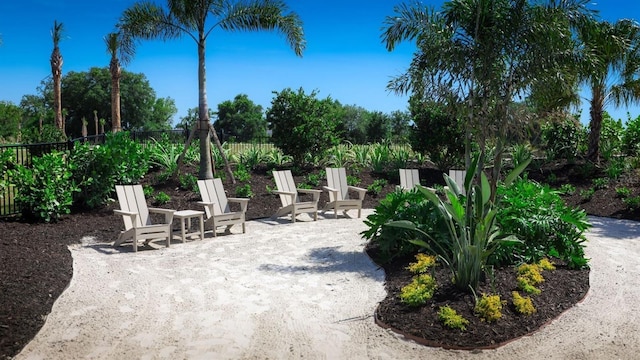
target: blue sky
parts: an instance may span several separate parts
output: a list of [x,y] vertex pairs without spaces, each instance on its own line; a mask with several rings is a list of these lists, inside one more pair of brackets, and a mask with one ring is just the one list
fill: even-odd
[[[389,53],[379,39],[385,16],[393,14],[393,6],[404,1],[388,0],[350,0],[336,1],[288,0],[290,9],[298,13],[303,21],[307,47],[302,58],[296,56],[279,33],[233,33],[218,31],[211,34],[207,44],[207,89],[209,106],[215,109],[220,102],[233,99],[238,93],[244,93],[265,109],[269,107],[274,92],[289,87],[295,89],[302,87],[307,93],[315,89],[321,99],[328,96],[344,104],[357,105],[372,111],[388,112],[407,109],[407,98],[390,93],[385,89],[388,80],[404,71],[409,65],[414,48],[413,44],[405,43]],[[0,31],[3,41],[0,51],[0,99],[18,104],[24,94],[36,94],[36,88],[50,73],[49,57],[52,49],[51,30],[54,20],[64,23],[65,36],[59,46],[64,59],[63,73],[108,66],[109,58],[102,37],[113,31],[120,15],[134,0],[89,1],[85,0],[1,0],[0,5]],[[188,108],[197,107],[197,50],[192,39],[184,37],[170,42],[150,41],[139,44],[135,58],[124,69],[137,73],[144,73],[159,97],[170,97],[175,100],[178,110],[175,121],[186,114]],[[625,17],[637,18],[640,14],[640,2],[625,0],[605,0],[592,6],[599,10],[602,18],[612,21]],[[640,114],[640,106],[627,109],[607,109],[614,117],[626,120],[628,110],[634,118]],[[439,8],[444,1],[432,0],[422,2]],[[154,0],[161,5],[165,0]],[[584,119],[588,110],[582,110]]]

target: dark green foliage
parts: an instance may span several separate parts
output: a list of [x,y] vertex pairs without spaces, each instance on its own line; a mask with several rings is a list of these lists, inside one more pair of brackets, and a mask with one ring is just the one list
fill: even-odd
[[[57,128],[53,125],[47,124],[42,126],[42,130],[38,127],[34,127],[24,130],[22,134],[21,142],[25,144],[50,143],[51,142],[63,142],[67,140],[65,135]],[[35,156],[40,155],[38,154],[34,154]]]
[[73,179],[80,186],[81,192],[77,198],[78,205],[93,208],[103,205],[115,189],[115,184],[137,184],[149,169],[149,153],[139,144],[131,140],[128,132],[121,132],[114,134],[107,134],[104,145],[94,146],[86,145],[77,145],[71,155],[70,160],[74,167]]
[[464,152],[464,132],[461,123],[457,121],[455,117],[449,115],[444,111],[443,107],[433,102],[424,102],[412,97],[410,101],[410,109],[414,123],[410,133],[409,139],[413,150],[417,152],[428,154],[430,158],[440,170],[445,171],[453,167],[462,163]]
[[192,174],[181,174],[179,175],[179,179],[180,187],[184,190],[189,190],[196,193],[199,191],[198,188],[197,180],[198,180],[196,176]]
[[560,119],[551,120],[542,125],[542,134],[541,134],[543,146],[546,152],[546,156],[548,160],[563,159],[574,159],[577,155],[580,144],[584,137],[584,130],[578,120],[572,117],[566,116]]
[[250,198],[254,196],[254,194],[251,188],[251,184],[246,184],[242,185],[236,186],[235,193],[237,197],[246,198]]
[[553,255],[568,262],[569,266],[577,268],[587,264],[584,255],[584,232],[590,227],[584,211],[567,207],[556,191],[548,187],[526,179],[520,179],[508,187],[499,186],[500,207],[497,218],[503,232],[511,233],[517,236],[522,242],[501,246],[495,252],[491,262],[498,264],[535,263],[547,256]]
[[426,232],[430,232],[440,236],[441,241],[447,241],[443,220],[433,204],[421,193],[417,191],[402,192],[398,190],[387,195],[376,208],[374,213],[368,216],[364,222],[369,228],[361,233],[365,239],[369,240],[380,249],[380,259],[375,259],[384,263],[397,256],[401,256],[417,252],[419,246],[413,244],[408,241],[421,236],[416,231],[383,226],[391,221],[406,220],[416,223],[419,228]]
[[622,141],[622,149],[625,154],[629,156],[635,156],[640,155],[640,115],[634,119],[629,119],[627,122],[625,131],[623,132]]
[[275,96],[267,112],[266,117],[272,132],[272,138],[274,145],[281,149],[285,154],[292,156],[295,165],[300,166],[304,164],[306,154],[321,154],[331,147],[338,144],[339,140],[336,132],[341,106],[329,98],[321,100],[317,99],[315,91],[308,95],[301,88],[296,92],[288,88],[280,92],[274,92]]
[[387,180],[383,179],[376,179],[372,184],[367,187],[367,192],[372,195],[376,196],[382,191],[383,187],[387,185]]
[[155,204],[158,205],[163,205],[169,202],[171,199],[169,195],[161,191],[159,193],[155,195],[154,200]]
[[243,166],[239,164],[237,168],[234,172],[234,176],[237,181],[242,182],[246,182],[250,180],[251,176],[251,175],[247,169]]
[[19,127],[22,119],[23,113],[22,109],[18,106],[10,102],[0,100],[0,124],[3,124],[0,127],[0,143],[7,140],[16,140],[18,135]]
[[16,201],[22,208],[24,217],[46,222],[57,221],[64,214],[69,214],[73,200],[73,195],[78,189],[72,178],[73,165],[66,162],[66,153],[54,151],[39,157],[33,157],[31,167],[19,165],[13,170],[12,177],[17,189]]
[[216,130],[220,139],[223,141],[246,142],[266,136],[267,123],[262,114],[262,107],[253,103],[246,94],[240,94],[235,96],[233,101],[228,100],[218,104],[217,111],[217,119],[213,125]]

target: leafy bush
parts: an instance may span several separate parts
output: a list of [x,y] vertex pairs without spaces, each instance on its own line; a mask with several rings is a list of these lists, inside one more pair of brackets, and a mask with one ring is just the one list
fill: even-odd
[[420,274],[425,273],[436,265],[436,256],[428,255],[423,253],[419,253],[415,255],[417,261],[409,264],[407,268],[411,273],[416,274]]
[[359,185],[361,181],[357,176],[351,175],[347,175],[347,184],[350,186],[357,186]]
[[574,185],[570,184],[564,184],[559,188],[558,192],[559,194],[572,195],[575,193],[576,189],[576,188]]
[[383,179],[375,179],[374,182],[367,187],[367,192],[372,195],[376,196],[382,191],[383,187],[387,185],[387,180]]
[[360,234],[379,248],[380,254],[377,261],[384,263],[397,256],[401,256],[417,252],[419,247],[407,241],[420,236],[413,231],[383,226],[391,221],[406,220],[415,222],[420,229],[436,234],[435,236],[440,237],[437,241],[445,243],[449,241],[447,237],[444,223],[441,214],[437,212],[434,204],[429,201],[421,192],[413,191],[404,192],[397,190],[384,197],[373,213],[364,221],[368,228]]
[[162,205],[168,203],[171,199],[169,195],[161,191],[154,197],[155,203],[157,205]]
[[527,179],[516,180],[511,186],[501,186],[497,189],[501,204],[498,211],[497,218],[503,231],[516,235],[522,241],[514,243],[501,244],[494,254],[491,263],[498,264],[511,264],[524,262],[533,263],[554,253],[574,267],[580,267],[586,260],[584,256],[584,232],[590,227],[584,211],[567,207],[561,197],[547,185],[543,185]]
[[246,198],[250,198],[254,196],[254,194],[251,188],[251,184],[246,184],[236,187],[235,193],[237,197]]
[[234,178],[240,182],[246,182],[250,180],[251,176],[251,175],[243,165],[238,165],[236,170],[234,172]]
[[19,164],[12,172],[12,177],[17,189],[16,202],[20,204],[24,217],[46,222],[57,221],[64,214],[70,213],[70,209],[73,202],[73,193],[79,190],[72,178],[73,166],[65,161],[66,154],[54,151],[39,157],[34,157],[30,168]]
[[309,95],[305,94],[302,88],[295,92],[288,88],[276,94],[266,114],[266,119],[272,131],[272,138],[274,145],[281,149],[284,153],[290,155],[296,165],[303,165],[306,154],[322,154],[325,150],[339,143],[336,131],[339,119],[340,104],[329,98],[318,100],[314,91]]
[[73,179],[80,188],[80,193],[76,200],[78,205],[92,208],[103,205],[113,192],[116,184],[137,184],[148,171],[150,154],[139,144],[133,141],[127,132],[120,132],[115,134],[107,134],[104,145],[91,146],[87,144],[76,145],[70,157],[70,161],[74,168]]
[[14,161],[13,156],[10,150],[6,150],[4,151],[0,151],[0,200],[4,197],[5,190],[8,185],[7,179],[5,176],[9,169],[13,168],[15,165]]
[[150,156],[149,161],[151,165],[163,170],[168,176],[168,177],[175,173],[178,169],[177,162],[185,146],[174,143],[171,141],[166,133],[163,133],[160,142],[154,138],[151,138],[152,142],[147,147]]
[[439,308],[438,313],[439,320],[442,321],[445,326],[454,329],[458,329],[464,331],[469,323],[469,321],[465,319],[455,311],[455,310],[448,306],[444,306]]
[[581,198],[585,201],[589,201],[593,196],[595,193],[595,189],[593,188],[588,188],[590,189],[585,189],[580,192],[580,194]]
[[623,133],[622,138],[622,149],[624,153],[628,156],[635,156],[640,155],[640,115],[634,119],[629,119],[626,124],[626,128]]
[[578,153],[578,149],[582,138],[584,130],[577,119],[570,117],[565,117],[562,119],[548,122],[542,125],[541,137],[548,160],[563,159],[574,159]]
[[634,210],[639,209],[640,207],[640,196],[636,196],[634,197],[628,197],[623,200],[624,203],[629,209]]
[[605,178],[597,178],[592,180],[592,183],[594,187],[594,189],[598,190],[599,189],[604,189],[608,187],[609,180]]
[[420,306],[425,304],[427,300],[431,299],[437,287],[435,279],[430,274],[421,274],[414,277],[409,285],[404,286],[401,290],[400,297],[402,302],[410,306]]
[[627,171],[627,161],[623,158],[618,158],[614,159],[610,159],[606,167],[605,172],[608,178],[613,179],[618,179],[621,175]]
[[267,155],[264,150],[259,147],[255,146],[251,146],[251,147],[240,154],[239,159],[239,163],[247,169],[251,169],[252,170],[256,168],[263,162],[267,159]]
[[513,300],[513,304],[517,312],[524,315],[531,315],[536,312],[535,308],[530,297],[522,297],[517,291],[513,291],[512,294]]
[[[443,175],[449,188],[445,191],[448,203],[441,199],[428,189],[421,186],[416,187],[422,193],[435,205],[437,210],[445,221],[449,242],[444,244],[439,243],[433,233],[425,233],[414,223],[407,221],[398,221],[387,224],[394,227],[417,231],[425,236],[429,242],[420,239],[411,241],[425,248],[428,252],[437,254],[449,268],[452,272],[454,286],[463,291],[475,290],[486,268],[490,256],[501,243],[511,243],[512,236],[507,236],[501,232],[496,219],[497,210],[496,206],[491,200],[491,192],[489,182],[484,172],[480,173],[479,183],[475,183],[476,171],[480,157],[476,156],[467,170],[467,174],[464,184],[467,196],[462,196],[454,180],[447,175]],[[506,178],[505,183],[510,184],[525,168],[530,161],[526,161],[511,172]]]
[[499,295],[490,295],[482,294],[482,298],[478,299],[474,308],[474,311],[479,317],[488,322],[492,322],[496,321],[502,317],[502,313],[503,301],[501,300]]
[[197,193],[199,191],[198,188],[197,180],[198,180],[196,176],[192,174],[180,174],[179,179],[180,187],[184,190],[189,190]]

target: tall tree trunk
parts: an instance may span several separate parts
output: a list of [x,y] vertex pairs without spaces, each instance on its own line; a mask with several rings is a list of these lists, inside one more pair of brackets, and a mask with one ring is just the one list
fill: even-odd
[[53,83],[54,106],[55,118],[55,126],[63,132],[64,132],[62,116],[61,93],[61,76],[63,61],[63,59],[57,46],[55,46],[50,60],[52,73]]
[[199,62],[198,69],[199,97],[199,113],[198,128],[200,143],[200,152],[199,179],[213,179],[213,172],[211,166],[212,162],[211,155],[209,128],[213,129],[212,133],[215,143],[219,150],[224,161],[226,170],[231,180],[235,185],[235,180],[229,163],[224,153],[220,142],[216,132],[212,125],[210,125],[206,92],[206,77],[205,50],[206,40],[204,36],[204,30],[201,30],[198,45],[198,58]]
[[99,130],[98,126],[99,122],[97,114],[97,110],[94,110],[94,118],[95,134],[96,136],[99,135]]
[[121,125],[120,102],[120,89],[121,69],[119,61],[114,53],[110,62],[110,67],[112,87],[111,92],[112,132],[115,133],[121,131]]
[[595,87],[592,90],[592,97],[590,103],[590,130],[588,140],[588,146],[587,157],[590,161],[597,162],[599,159],[599,145],[603,115],[604,98],[604,94],[601,88]]

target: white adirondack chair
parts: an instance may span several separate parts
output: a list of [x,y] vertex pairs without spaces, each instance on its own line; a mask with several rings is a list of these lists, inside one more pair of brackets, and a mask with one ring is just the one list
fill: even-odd
[[[148,208],[141,185],[116,185],[116,191],[121,210],[114,210],[114,213],[123,217],[125,228],[114,243],[114,246],[120,246],[123,242],[130,241],[133,243],[133,249],[136,253],[138,246],[138,242],[144,240],[146,244],[155,239],[166,239],[166,246],[169,247],[172,233],[171,228],[174,210],[164,209]],[[164,223],[158,224],[152,224],[149,214],[150,212],[164,214],[165,218]]]
[[[274,169],[273,174],[276,184],[277,189],[274,193],[278,194],[280,198],[282,206],[278,210],[272,217],[275,218],[291,213],[292,222],[295,222],[295,218],[298,214],[305,213],[313,214],[314,221],[317,221],[318,201],[322,190],[304,189],[298,189],[296,187],[290,170],[275,171]],[[301,202],[299,199],[299,193],[312,194],[312,201]]]
[[[198,185],[202,201],[197,203],[204,206],[205,212],[205,228],[213,231],[213,236],[216,237],[216,228],[222,226],[226,226],[227,232],[234,224],[242,224],[242,233],[246,233],[245,219],[245,215],[249,199],[245,198],[227,198],[222,182],[218,177],[213,179],[198,180]],[[238,203],[240,206],[240,211],[231,212],[229,203]]]
[[399,169],[400,181],[400,190],[412,190],[415,186],[420,184],[419,174],[418,169]]
[[[329,192],[329,202],[325,205],[324,210],[332,209],[334,210],[335,218],[337,218],[339,210],[342,210],[346,216],[347,210],[358,209],[358,218],[361,218],[362,201],[363,202],[367,190],[362,188],[347,185],[347,178],[345,168],[326,168],[327,182],[329,186],[322,187]],[[349,195],[349,190],[357,192],[358,196],[356,199],[351,199]]]

